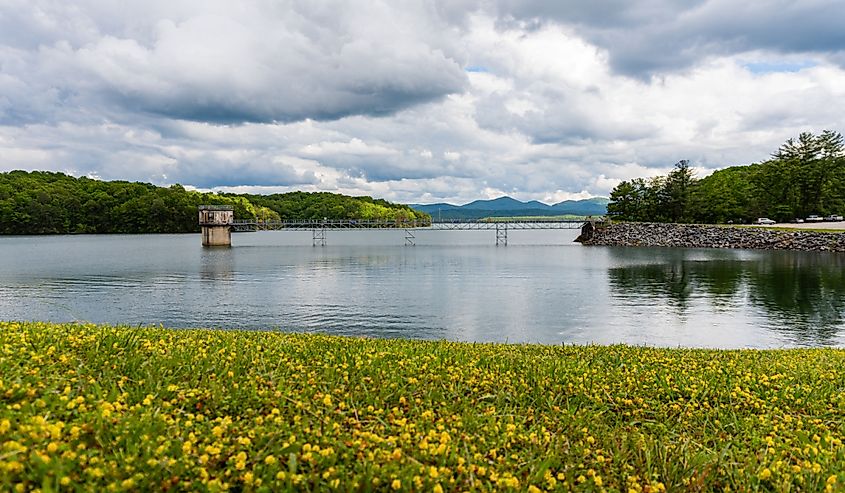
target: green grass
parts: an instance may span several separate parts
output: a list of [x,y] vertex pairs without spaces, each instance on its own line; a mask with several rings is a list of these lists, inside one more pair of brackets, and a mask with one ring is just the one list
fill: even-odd
[[361,490],[448,491],[452,490],[707,491],[839,491],[845,483],[845,350],[829,349],[770,351],[717,351],[631,347],[509,345],[364,339],[262,332],[187,330],[31,323],[0,323],[0,490],[82,491],[153,490]]

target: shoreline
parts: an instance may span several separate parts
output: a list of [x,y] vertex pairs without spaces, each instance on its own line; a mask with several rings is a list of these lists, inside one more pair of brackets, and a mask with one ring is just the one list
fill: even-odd
[[663,247],[690,248],[716,248],[801,251],[812,252],[845,252],[845,233],[835,232],[806,231],[798,228],[789,230],[783,227],[772,228],[752,226],[710,225],[692,224],[617,222],[597,227],[592,233],[580,238],[583,245],[590,246]]
[[841,419],[845,405],[845,349],[735,350],[672,349],[623,346],[555,346],[440,342],[243,331],[118,327],[103,325],[0,321],[0,488],[125,491],[172,490],[244,491],[287,490],[483,491],[610,490],[656,492],[696,489],[703,491],[778,489],[822,490],[845,483],[845,422]]

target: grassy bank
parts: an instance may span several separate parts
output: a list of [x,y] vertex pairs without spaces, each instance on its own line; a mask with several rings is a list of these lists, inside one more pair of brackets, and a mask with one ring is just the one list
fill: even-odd
[[845,480],[845,422],[845,350],[721,351],[612,347],[532,346],[360,339],[258,332],[149,329],[0,322],[0,489],[83,490],[258,490],[303,489],[440,491],[497,489],[609,491],[718,490],[841,490]]

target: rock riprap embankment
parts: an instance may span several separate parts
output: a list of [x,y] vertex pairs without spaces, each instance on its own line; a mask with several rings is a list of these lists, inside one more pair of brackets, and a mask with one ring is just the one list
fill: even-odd
[[797,230],[791,231],[767,229],[763,228],[653,223],[614,223],[596,228],[591,238],[582,240],[583,245],[658,247],[727,248],[776,250],[818,251],[845,252],[845,233],[804,231]]

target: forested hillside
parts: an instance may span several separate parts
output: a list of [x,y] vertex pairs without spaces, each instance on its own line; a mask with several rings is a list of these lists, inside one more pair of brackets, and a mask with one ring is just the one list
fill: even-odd
[[374,199],[368,196],[360,197],[351,197],[325,192],[292,192],[283,194],[261,195],[241,195],[257,207],[269,209],[283,218],[290,219],[361,219],[384,220],[430,220],[430,215],[413,210],[407,205],[394,204],[382,199]]
[[611,193],[607,211],[616,218],[633,221],[715,223],[733,222],[746,223],[760,217],[767,217],[783,222],[812,215],[845,214],[845,143],[841,134],[826,130],[819,135],[804,132],[796,139],[789,139],[767,161],[747,166],[736,166],[717,171],[703,179],[695,179],[687,161],[680,161],[669,175],[646,180],[641,178],[622,182]]
[[198,231],[197,205],[216,204],[234,205],[236,219],[336,219],[351,218],[388,220],[429,218],[424,214],[413,211],[408,207],[366,197],[352,197],[328,193],[309,193],[297,192],[267,196],[205,193],[187,190],[181,186],[159,187],[150,184],[119,181],[109,182],[86,178],[76,178],[62,173],[13,171],[0,174],[0,234],[119,233],[170,233]]

